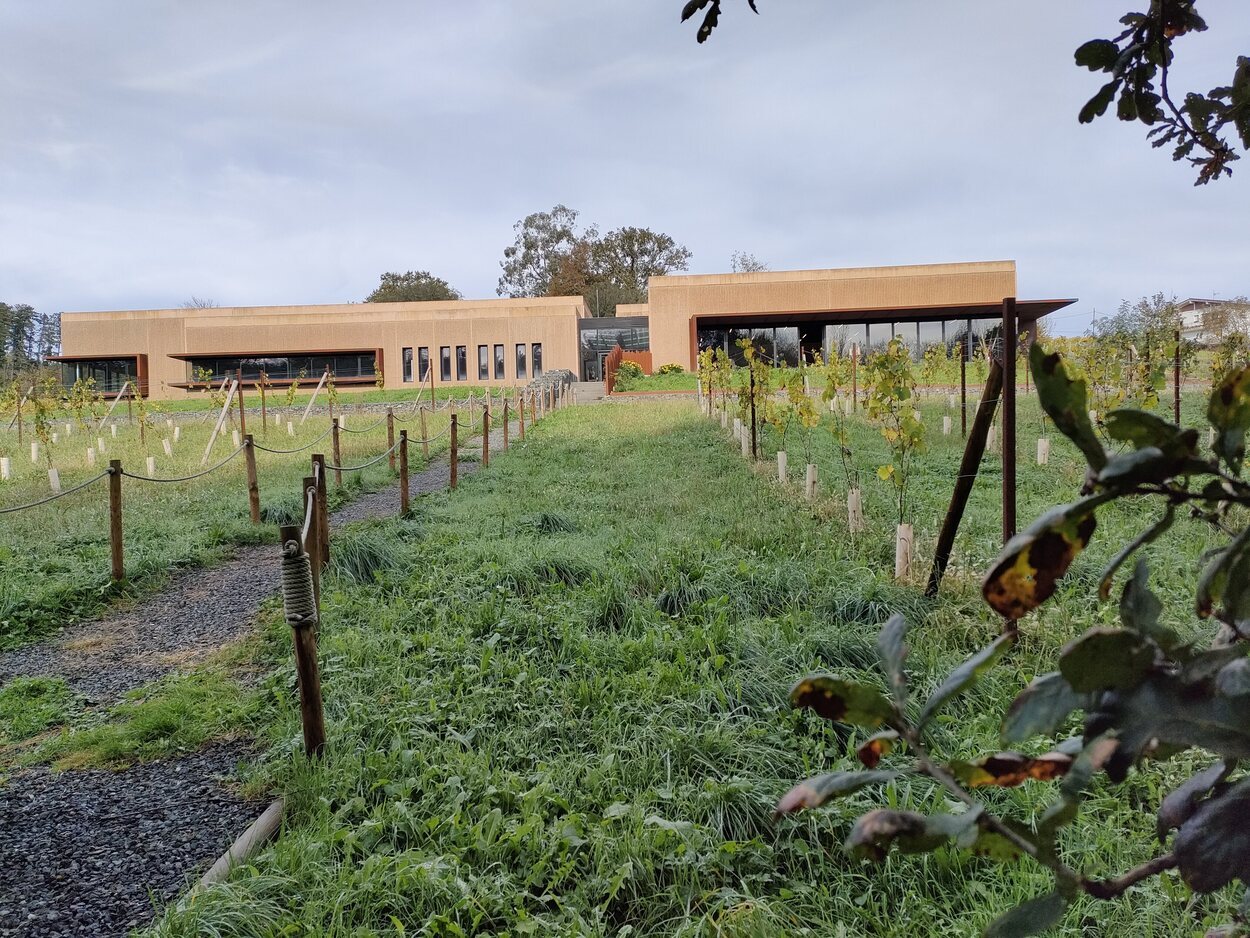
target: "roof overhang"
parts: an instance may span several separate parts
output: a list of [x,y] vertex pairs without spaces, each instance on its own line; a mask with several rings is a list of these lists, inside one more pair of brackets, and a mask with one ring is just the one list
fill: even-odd
[[[696,314],[690,318],[702,327],[735,326],[744,323],[796,324],[818,322],[832,325],[892,322],[923,322],[968,319],[1001,319],[1003,306],[1002,301],[990,303],[895,307],[891,308],[785,311],[756,311],[736,313]],[[1078,301],[1073,298],[1062,299],[1018,300],[1016,304],[1017,318],[1020,324],[1032,323]]]

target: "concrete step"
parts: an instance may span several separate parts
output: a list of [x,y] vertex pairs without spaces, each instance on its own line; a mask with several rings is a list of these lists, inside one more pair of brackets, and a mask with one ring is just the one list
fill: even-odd
[[586,403],[593,403],[605,399],[604,386],[602,382],[575,382],[573,385],[575,401],[579,404]]

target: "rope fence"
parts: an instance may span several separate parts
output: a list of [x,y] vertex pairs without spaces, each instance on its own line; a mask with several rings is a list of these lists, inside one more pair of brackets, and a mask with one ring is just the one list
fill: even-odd
[[[331,462],[318,452],[311,455],[312,476],[306,477],[301,493],[304,504],[303,525],[290,528],[302,551],[312,555],[311,574],[319,601],[319,570],[329,559],[329,531],[327,501],[328,473],[334,473],[335,485],[342,485],[342,472],[361,472],[389,459],[392,470],[399,476],[401,514],[407,512],[409,503],[409,456],[412,445],[421,446],[428,461],[430,445],[448,437],[449,488],[456,489],[463,441],[482,432],[482,468],[489,468],[490,424],[501,418],[502,449],[509,447],[508,425],[498,410],[519,421],[520,441],[525,439],[527,412],[531,424],[550,411],[573,401],[570,389],[550,387],[495,397],[489,393],[447,400],[440,405],[418,401],[411,419],[420,419],[422,436],[410,437],[406,429],[395,435],[393,422],[401,420],[391,407],[383,418],[366,427],[349,430],[332,417],[331,427],[300,447],[286,450],[257,443],[252,434],[245,434],[234,450],[211,466],[185,476],[163,477],[152,474],[155,458],[148,456],[148,474],[126,470],[119,459],[110,459],[108,468],[69,488],[28,503],[0,509],[0,516],[37,508],[79,492],[107,478],[111,575],[116,582],[125,579],[121,480],[126,477],[137,482],[182,484],[201,479],[224,468],[241,454],[245,455],[249,508],[253,524],[262,524],[256,451],[288,456],[312,449],[328,437],[333,437],[335,460]],[[337,429],[360,435],[376,431],[387,423],[388,447],[358,465],[340,465]],[[425,417],[451,409],[447,425],[431,435],[425,432]],[[91,463],[97,448],[103,454],[103,437],[89,453]],[[214,438],[227,411],[221,411]],[[165,439],[166,455],[171,452]]]

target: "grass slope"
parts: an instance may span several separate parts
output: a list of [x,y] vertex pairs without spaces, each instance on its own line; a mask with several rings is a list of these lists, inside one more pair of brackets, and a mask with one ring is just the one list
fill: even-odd
[[[350,569],[326,579],[320,660],[331,744],[324,761],[310,767],[299,753],[298,715],[287,638],[275,627],[264,652],[277,666],[259,690],[271,746],[258,772],[288,796],[289,815],[283,837],[228,882],[164,917],[158,935],[975,935],[1002,910],[1047,889],[1048,877],[1029,863],[1005,866],[944,850],[925,857],[892,856],[879,867],[852,861],[840,848],[853,818],[873,805],[949,810],[947,800],[924,783],[902,783],[779,823],[769,817],[774,800],[799,777],[853,765],[856,736],[788,707],[786,689],[803,672],[824,668],[876,682],[876,627],[894,610],[913,618],[913,685],[921,695],[996,631],[971,578],[956,571],[942,599],[927,603],[916,588],[889,582],[889,523],[853,540],[836,516],[837,497],[813,510],[743,463],[721,429],[681,402],[562,411],[456,492],[423,498],[415,520],[368,526],[373,549],[350,548]],[[1008,702],[1071,634],[1112,614],[1089,598],[1093,566],[1085,565],[1046,622],[1030,618],[1019,650],[937,720],[933,743],[952,758],[997,749],[997,721]],[[1112,874],[1146,858],[1159,792],[1186,770],[1183,764],[1132,777],[1115,797],[1098,788],[1069,834],[1072,859],[1092,874]],[[1076,902],[1057,935],[1192,935],[1223,899],[1194,899],[1170,876],[1143,884],[1117,903]],[[978,485],[962,555],[979,554],[996,536],[996,489]],[[1070,453],[1056,445],[1056,467],[1022,474],[1022,485],[1040,485],[1037,501],[1071,490],[1078,475]],[[1050,785],[1031,784],[989,796],[1005,813],[1023,816],[1051,800]],[[950,493],[950,442],[926,459],[921,484],[938,504]],[[1127,519],[1110,518],[1100,550],[1111,552]],[[1123,808],[1124,791],[1144,812]]]

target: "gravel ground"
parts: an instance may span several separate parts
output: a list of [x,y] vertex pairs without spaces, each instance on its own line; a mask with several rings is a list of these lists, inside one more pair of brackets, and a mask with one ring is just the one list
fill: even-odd
[[92,770],[54,774],[42,769],[26,772],[0,791],[0,937],[121,936],[152,921],[153,903],[166,903],[188,885],[188,878],[204,871],[263,810],[263,804],[243,801],[223,785],[246,753],[240,744],[221,744],[172,762],[151,762],[120,772]]
[[[151,762],[119,772],[92,770],[52,773],[42,768],[21,772],[0,786],[0,936],[119,936],[151,922],[154,905],[168,901],[188,885],[188,878],[207,868],[264,808],[261,804],[245,802],[223,785],[247,752],[242,744],[219,744],[180,759]],[[246,633],[263,600],[274,593],[279,581],[279,557],[273,544],[243,549],[222,565],[181,574],[162,592],[97,620],[72,627],[55,640],[0,655],[0,684],[16,675],[59,675],[91,702],[101,704],[170,671],[187,666],[223,644]],[[359,497],[332,516],[333,525],[396,514],[400,500],[397,483]],[[448,464],[443,459],[410,476],[411,494],[436,492],[448,484]],[[469,439],[461,453],[480,453],[480,440]],[[502,447],[502,429],[492,431],[492,451]],[[461,462],[461,475],[477,470],[480,462]]]

